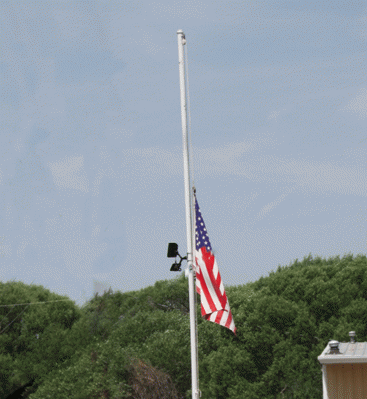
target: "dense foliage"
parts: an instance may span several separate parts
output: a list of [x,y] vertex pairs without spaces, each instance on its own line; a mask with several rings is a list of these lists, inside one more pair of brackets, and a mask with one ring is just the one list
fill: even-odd
[[[24,396],[31,399],[148,398],[191,398],[190,338],[188,282],[183,273],[176,280],[157,281],[154,286],[137,291],[125,293],[108,291],[102,296],[97,295],[82,308],[78,308],[73,301],[52,302],[29,306],[0,307],[0,397],[4,398],[17,388],[34,379]],[[367,327],[367,257],[360,255],[323,259],[310,256],[278,269],[257,281],[238,286],[225,287],[237,329],[237,337],[229,330],[201,318],[199,296],[197,309],[200,386],[202,398],[293,399],[322,399],[322,378],[321,367],[317,359],[330,339],[349,341],[348,331],[356,331],[358,341],[366,341]],[[47,291],[42,286],[26,285],[20,282],[0,283],[0,305],[54,301],[68,299]]]

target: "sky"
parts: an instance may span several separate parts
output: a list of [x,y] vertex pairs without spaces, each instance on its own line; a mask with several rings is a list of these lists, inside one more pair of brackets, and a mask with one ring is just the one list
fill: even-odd
[[367,254],[366,218],[367,176],[366,168],[367,86],[366,82],[367,2],[354,0],[344,1],[277,0],[173,1],[152,2],[136,1],[2,1],[0,5],[0,124],[0,281],[14,280],[43,286],[53,292],[70,297],[80,307],[96,293],[109,288],[123,292],[142,289],[158,281],[178,277],[170,269],[173,259],[166,258],[168,242],[178,242],[181,257],[186,255],[186,230],[177,30],[183,29],[187,42],[192,146],[191,167],[198,200],[225,287],[253,281],[310,254],[327,258],[347,254]]

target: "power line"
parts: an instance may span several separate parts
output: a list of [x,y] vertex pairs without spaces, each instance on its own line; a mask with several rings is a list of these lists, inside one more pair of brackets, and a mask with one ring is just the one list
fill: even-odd
[[[29,306],[35,304],[47,303],[63,301],[71,301],[71,299],[67,299],[65,300],[60,300],[48,301],[29,303],[18,304],[4,305],[0,305],[2,307],[10,307],[23,305],[27,305]],[[13,319],[1,332],[0,330],[0,334],[3,332],[17,319],[28,307],[27,307]],[[0,324],[1,326],[1,323],[8,315],[11,311],[11,309],[6,316],[1,320]]]
[[27,306],[22,312],[18,314],[19,315],[15,317],[12,322],[7,325],[1,332],[0,330],[0,334],[4,331],[18,318],[27,308]]
[[73,301],[70,299],[65,299],[67,300],[62,300],[46,301],[41,302],[27,303],[18,304],[4,305],[0,305],[0,307],[19,306],[17,305],[29,305],[45,303],[55,302],[64,301]]

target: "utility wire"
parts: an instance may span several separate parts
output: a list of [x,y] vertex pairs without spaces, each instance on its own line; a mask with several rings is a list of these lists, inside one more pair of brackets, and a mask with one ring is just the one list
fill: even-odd
[[65,299],[67,300],[62,300],[46,301],[41,302],[27,303],[18,304],[6,305],[0,305],[0,307],[16,306],[21,305],[29,305],[45,303],[55,302],[64,301],[73,301],[70,299]]
[[0,334],[4,332],[19,316],[28,308],[26,307],[22,312],[18,314],[19,315],[15,317],[12,322],[10,322],[1,332],[0,330]]
[[[37,304],[54,302],[65,301],[71,301],[71,299],[68,299],[64,300],[60,300],[48,301],[40,302],[28,303],[18,304],[4,305],[0,305],[2,307],[11,307],[23,305],[29,305],[17,316],[1,331],[0,330],[0,334],[6,330],[30,305]],[[1,319],[0,326],[2,322],[2,321],[7,317],[12,310],[12,308],[2,320]]]

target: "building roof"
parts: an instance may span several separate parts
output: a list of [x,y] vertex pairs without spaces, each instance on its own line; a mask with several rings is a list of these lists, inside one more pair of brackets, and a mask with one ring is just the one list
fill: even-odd
[[321,364],[327,364],[350,363],[367,363],[367,342],[354,342],[356,343],[348,342],[342,342],[338,343],[338,347],[340,354],[330,353],[331,348],[329,344],[338,341],[330,341],[320,356],[318,356],[318,359]]

